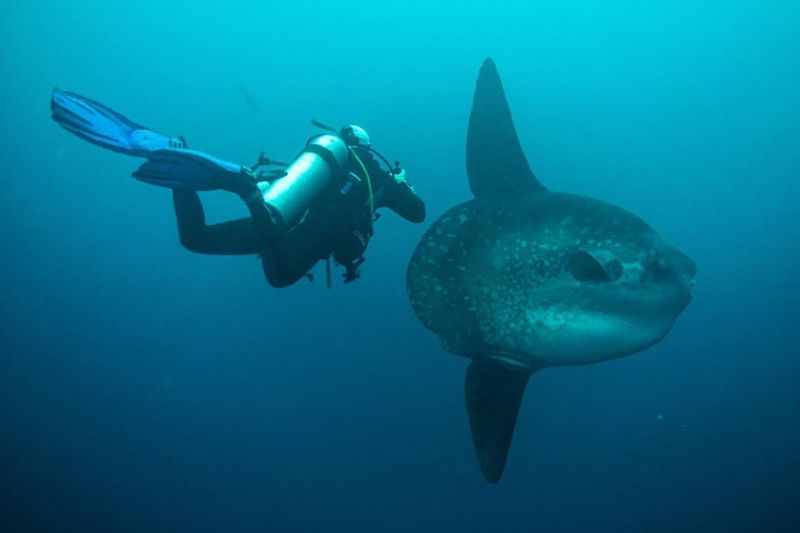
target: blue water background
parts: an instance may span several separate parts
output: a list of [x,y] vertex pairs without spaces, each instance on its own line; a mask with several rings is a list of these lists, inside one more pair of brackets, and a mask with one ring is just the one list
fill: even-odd
[[[384,2],[86,2],[6,0],[0,11],[0,163],[0,246],[3,250],[0,314],[0,530],[21,531],[792,531],[800,519],[799,217],[800,183],[800,3],[787,1],[663,2],[606,1]],[[530,163],[545,186],[605,199],[638,213],[694,258],[699,268],[694,300],[666,340],[642,354],[594,366],[545,370],[533,376],[526,394],[505,475],[499,487],[485,484],[477,467],[463,404],[464,359],[446,353],[414,317],[403,290],[406,263],[424,228],[448,207],[470,197],[463,168],[466,124],[478,67],[487,55],[496,59]],[[129,179],[137,161],[84,143],[49,121],[48,98],[53,86],[89,95],[160,131],[186,135],[192,146],[246,165],[263,149],[274,158],[291,158],[312,132],[308,119],[367,126],[376,146],[403,163],[430,211],[426,225],[408,225],[389,212],[380,220],[361,282],[329,291],[320,280],[279,291],[266,286],[257,259],[193,255],[179,247],[169,192]],[[216,221],[246,214],[236,197],[208,194],[209,217]]]

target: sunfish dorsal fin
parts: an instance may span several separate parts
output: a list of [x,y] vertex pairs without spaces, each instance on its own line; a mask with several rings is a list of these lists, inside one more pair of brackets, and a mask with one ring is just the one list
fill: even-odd
[[487,360],[473,360],[468,367],[465,383],[465,398],[475,449],[481,470],[486,480],[492,483],[498,483],[503,473],[523,394],[533,370],[512,370]]
[[530,168],[520,145],[501,81],[494,62],[491,58],[487,58],[481,68],[476,86],[469,122],[467,138],[467,170],[470,187],[476,198],[510,198],[523,194],[545,190],[536,178]]

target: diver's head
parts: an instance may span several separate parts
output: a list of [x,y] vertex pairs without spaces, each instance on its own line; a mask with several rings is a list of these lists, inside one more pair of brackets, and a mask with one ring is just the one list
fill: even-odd
[[350,124],[343,127],[340,132],[342,139],[350,146],[370,147],[370,139],[368,133],[362,127]]

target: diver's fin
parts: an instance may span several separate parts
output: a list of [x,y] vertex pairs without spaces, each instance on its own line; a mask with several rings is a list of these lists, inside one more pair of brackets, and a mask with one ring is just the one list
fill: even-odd
[[497,69],[492,59],[487,57],[480,71],[474,95],[473,105],[469,120],[467,139],[467,171],[471,190],[476,197],[511,197],[536,191],[545,190],[531,171],[519,142],[511,114]]
[[132,174],[134,178],[150,184],[173,189],[189,189],[199,191],[216,190],[220,189],[237,191],[239,185],[245,182],[255,183],[255,178],[245,171],[241,165],[224,161],[203,152],[192,150],[183,150],[163,149],[151,153],[147,161],[143,164]]
[[513,370],[487,360],[473,360],[468,367],[465,383],[466,404],[476,452],[482,473],[489,483],[498,483],[502,475],[505,465],[519,409],[526,385],[532,373],[531,370]]
[[126,117],[102,104],[77,94],[54,88],[51,97],[51,107],[53,120],[70,132],[94,144],[110,150],[129,155],[145,157],[156,150],[167,148],[184,148],[185,144],[181,139],[173,138],[151,130],[132,121]]

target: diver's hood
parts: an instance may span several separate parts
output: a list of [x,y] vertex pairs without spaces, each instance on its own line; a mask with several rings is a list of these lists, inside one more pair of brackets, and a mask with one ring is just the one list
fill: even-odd
[[370,139],[368,134],[364,128],[356,125],[346,125],[340,130],[340,135],[349,146],[355,146],[370,147]]

